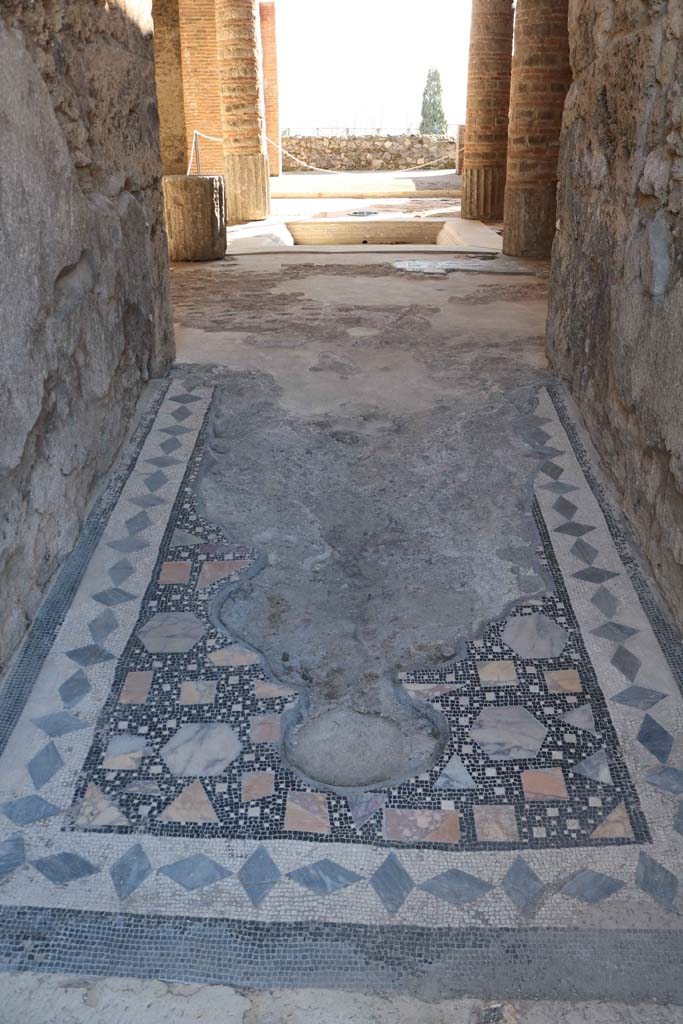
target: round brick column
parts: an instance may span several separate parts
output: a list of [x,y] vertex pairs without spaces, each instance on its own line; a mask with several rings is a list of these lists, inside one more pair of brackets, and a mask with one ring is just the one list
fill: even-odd
[[261,62],[258,0],[216,0],[216,17],[218,65],[224,152],[227,220],[232,224],[265,219],[269,213],[270,201]]
[[556,210],[557,169],[562,118],[566,95],[571,81],[568,35],[568,0],[517,0],[515,28],[515,52],[513,57],[503,249],[509,255],[545,257],[550,255],[555,230]]
[[462,217],[487,221],[502,220],[505,190],[513,26],[512,0],[473,0],[469,62],[464,164],[462,187]]

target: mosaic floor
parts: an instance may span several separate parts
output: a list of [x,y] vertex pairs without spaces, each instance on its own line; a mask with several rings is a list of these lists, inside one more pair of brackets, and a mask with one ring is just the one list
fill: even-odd
[[[198,514],[193,494],[212,389],[187,386],[180,376],[164,384],[43,607],[8,680],[0,704],[0,963],[7,969],[136,975],[243,984],[398,984],[410,973],[466,972],[468,979],[514,978],[520,960],[533,960],[558,991],[572,991],[572,963],[613,960],[614,985],[635,992],[634,965],[652,981],[682,949],[683,750],[683,649],[661,614],[594,472],[560,389],[541,389],[534,419],[539,463],[533,510],[540,539],[539,556],[555,588],[548,597],[524,601],[467,647],[467,656],[434,672],[405,670],[399,681],[410,698],[428,702],[447,720],[449,739],[434,768],[397,785],[350,793],[331,792],[306,783],[280,760],[281,717],[298,697],[270,675],[259,654],[218,629],[213,601],[251,572],[256,557]],[[660,995],[677,1000],[676,981],[667,975]]]

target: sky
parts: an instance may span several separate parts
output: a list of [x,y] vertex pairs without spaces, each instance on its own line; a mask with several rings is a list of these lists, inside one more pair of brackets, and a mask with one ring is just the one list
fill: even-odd
[[292,132],[322,128],[349,128],[388,131],[418,130],[422,95],[429,67],[436,67],[442,75],[444,111],[450,125],[465,122],[467,70],[471,0],[326,0],[276,0],[281,127]]

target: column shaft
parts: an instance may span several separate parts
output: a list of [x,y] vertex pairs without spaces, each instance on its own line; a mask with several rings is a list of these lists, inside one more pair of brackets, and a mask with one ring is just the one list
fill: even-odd
[[261,42],[263,54],[263,73],[266,135],[268,140],[267,147],[270,176],[280,176],[282,169],[281,149],[279,149],[280,137],[279,95],[276,26],[276,11],[274,2],[261,0],[260,9]]
[[556,210],[557,168],[563,108],[571,79],[568,37],[568,0],[517,0],[515,28],[515,52],[513,58],[503,250],[508,255],[545,257],[550,255],[555,230]]
[[216,0],[216,16],[226,193],[228,223],[241,223],[252,220],[263,220],[268,216],[270,199],[261,62],[258,0]]
[[462,217],[487,221],[502,220],[503,214],[507,148],[513,25],[512,0],[473,0],[469,63],[464,165],[462,188]]
[[[179,0],[179,19],[187,153],[190,154],[195,130],[212,137],[222,139],[222,129],[218,67],[215,11],[215,0]],[[203,138],[199,140],[202,174],[223,174],[223,142],[214,142]],[[193,159],[193,173],[197,173],[197,165]]]

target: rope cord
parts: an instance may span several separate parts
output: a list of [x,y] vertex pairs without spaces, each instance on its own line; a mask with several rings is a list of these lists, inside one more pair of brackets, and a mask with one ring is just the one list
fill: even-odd
[[[301,160],[278,143],[266,136],[267,142],[279,149],[281,153],[286,155],[297,163],[309,169],[320,173],[333,174],[346,174],[350,172],[321,168]],[[187,173],[188,176],[191,171],[195,150],[195,141],[197,137],[216,142],[222,142],[222,138],[212,137],[195,130],[193,133],[193,143]],[[442,157],[429,162],[411,167],[399,169],[391,173],[407,173],[413,171],[421,170],[442,162],[444,158]]]

